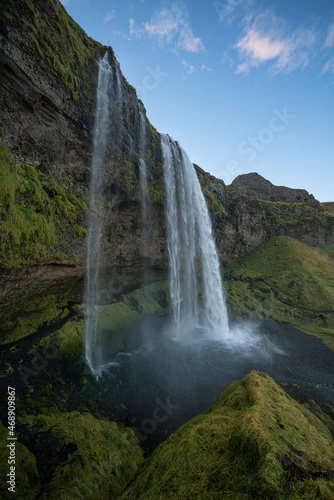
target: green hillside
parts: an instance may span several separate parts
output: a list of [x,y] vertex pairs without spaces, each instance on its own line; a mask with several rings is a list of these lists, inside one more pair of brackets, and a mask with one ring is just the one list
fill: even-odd
[[304,331],[321,337],[330,348],[334,351],[334,243],[330,243],[321,249],[317,249],[304,244],[290,237],[279,236],[271,238],[242,258],[235,260],[225,272],[225,283],[227,291],[229,311],[232,317],[246,317],[274,319],[288,323]]

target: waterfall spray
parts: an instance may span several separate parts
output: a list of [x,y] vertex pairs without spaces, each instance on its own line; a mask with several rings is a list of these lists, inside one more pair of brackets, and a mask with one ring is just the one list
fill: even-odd
[[[185,335],[190,326],[203,328],[217,338],[223,339],[229,332],[228,317],[223,290],[218,256],[213,235],[211,221],[204,197],[194,168],[190,160],[182,148],[167,135],[162,135],[161,140],[163,155],[164,175],[166,194],[167,243],[170,262],[170,291],[173,313],[173,321],[179,338]],[[198,266],[201,272],[201,285],[198,279]]]

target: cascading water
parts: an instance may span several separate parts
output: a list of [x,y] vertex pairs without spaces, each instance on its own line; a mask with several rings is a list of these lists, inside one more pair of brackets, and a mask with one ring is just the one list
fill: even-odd
[[[182,148],[167,135],[161,135],[161,141],[163,154],[164,174],[166,193],[167,242],[170,262],[170,291],[173,313],[173,319],[178,338],[185,338],[187,333],[195,327],[203,328],[214,337],[222,340],[229,335],[228,317],[223,290],[218,256],[212,231],[211,221],[204,197],[194,168],[190,160]],[[201,270],[201,285],[198,279],[198,269],[199,265]]]
[[103,226],[103,216],[102,212],[103,202],[102,198],[104,174],[104,165],[111,111],[112,81],[113,72],[108,60],[108,52],[98,63],[99,68],[98,77],[96,114],[94,131],[91,178],[90,187],[90,199],[87,244],[87,268],[85,286],[85,301],[88,307],[86,316],[85,335],[85,352],[86,360],[91,370],[96,376],[100,376],[104,367],[103,346],[103,341],[101,337],[99,300],[100,287],[99,282],[100,251]]
[[140,168],[139,171],[139,175],[141,190],[141,204],[143,223],[144,231],[147,223],[148,197],[147,172],[146,163],[144,157],[145,153],[146,141],[146,122],[143,111],[141,105],[139,109],[140,117],[140,136],[139,145],[140,153],[139,164]]

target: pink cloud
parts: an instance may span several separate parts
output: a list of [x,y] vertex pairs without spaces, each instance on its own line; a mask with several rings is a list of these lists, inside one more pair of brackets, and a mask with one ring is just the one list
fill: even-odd
[[269,71],[273,74],[284,72],[288,73],[297,69],[306,67],[309,62],[309,55],[317,37],[315,32],[310,29],[304,28],[300,28],[292,32],[287,33],[287,28],[284,20],[273,15],[271,11],[267,11],[255,18],[250,26],[248,26],[244,35],[236,44],[234,48],[238,50],[239,56],[239,63],[236,69],[236,73],[247,73],[253,68],[258,68],[261,64],[269,63]]

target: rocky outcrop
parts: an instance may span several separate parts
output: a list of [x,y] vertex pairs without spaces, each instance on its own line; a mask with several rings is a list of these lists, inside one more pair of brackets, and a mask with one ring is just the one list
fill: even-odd
[[321,247],[330,241],[334,241],[334,215],[330,208],[331,204],[321,204],[305,190],[292,189],[281,186],[276,186],[256,173],[241,175],[234,180],[231,185],[225,186],[224,182],[205,172],[196,165],[194,165],[211,213],[221,262],[224,267],[228,266],[231,261],[247,253],[271,237],[281,235],[290,236],[304,243],[317,247]]
[[247,253],[271,237],[281,235],[289,236],[312,246],[321,247],[330,241],[334,241],[334,217],[326,205],[321,204],[305,190],[292,189],[281,186],[276,186],[256,173],[239,176],[226,188],[222,205],[225,209],[225,215],[214,217],[217,244],[223,265],[228,265],[230,261]]
[[275,202],[290,202],[305,203],[315,208],[319,208],[320,204],[316,199],[305,190],[301,189],[293,189],[282,186],[276,186],[260,175],[256,173],[251,173],[247,174],[241,175],[234,179],[231,185],[231,188],[239,191],[260,200],[265,200]]

